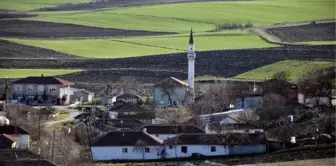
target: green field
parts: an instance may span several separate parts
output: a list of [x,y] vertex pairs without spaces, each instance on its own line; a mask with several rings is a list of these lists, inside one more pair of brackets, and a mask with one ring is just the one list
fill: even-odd
[[52,76],[68,74],[81,71],[82,70],[74,70],[56,69],[0,69],[0,78],[22,78],[30,76],[41,76],[42,73],[45,76]]
[[217,25],[228,23],[237,23],[242,24],[251,23],[257,26],[282,22],[307,21],[325,19],[331,19],[335,18],[335,0],[271,0],[267,1],[253,1],[231,2],[217,2],[195,3],[160,5],[137,7],[120,8],[100,11],[88,11],[81,13],[74,13],[70,12],[66,14],[63,12],[58,15],[53,12],[53,14],[43,13],[38,13],[42,15],[35,18],[29,18],[34,20],[58,22],[69,23],[97,27],[144,30],[155,31],[180,32],[187,32],[191,25],[197,31],[213,30]]
[[276,73],[280,71],[287,71],[290,75],[290,79],[293,81],[297,80],[299,77],[310,71],[314,69],[322,68],[326,67],[335,66],[335,62],[319,61],[302,61],[292,60],[288,60],[286,61],[282,61],[268,65],[243,73],[236,76],[234,77],[236,78],[251,79],[261,79],[259,80],[269,79]]
[[41,8],[50,7],[62,4],[71,3],[81,3],[90,2],[90,0],[1,0],[0,3],[0,9],[12,10],[23,11],[27,11],[36,9]]
[[[44,48],[79,56],[91,58],[117,58],[132,57],[150,55],[165,54],[181,52],[185,52],[188,48],[188,35],[173,35],[175,36],[151,37],[120,38],[116,39],[96,39],[74,40],[38,40],[16,39],[5,39],[18,43],[33,46]],[[257,36],[251,35],[246,32],[233,32],[232,34],[228,33],[217,33],[217,35],[210,35],[202,34],[199,36],[195,36],[195,43],[197,51],[216,50],[236,49],[253,48],[259,48],[276,47],[277,45],[270,44],[264,41]]]

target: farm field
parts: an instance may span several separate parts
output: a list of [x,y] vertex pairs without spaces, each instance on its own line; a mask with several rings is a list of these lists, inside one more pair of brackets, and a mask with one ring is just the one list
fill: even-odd
[[[40,59],[27,63],[27,59],[18,59],[2,58],[0,64],[0,68],[20,68],[39,69],[43,68],[64,69],[83,69],[86,71],[65,75],[64,78],[75,81],[84,82],[102,83],[112,81],[116,81],[123,76],[134,76],[139,82],[146,83],[155,83],[167,77],[172,76],[183,80],[187,78],[187,61],[186,52],[181,53],[174,53],[167,55],[161,55],[137,57],[114,59],[91,59],[87,58],[67,59],[62,58],[54,59]],[[305,61],[310,60],[321,60],[334,62],[335,50],[335,46],[293,46],[291,47],[281,47],[261,49],[222,50],[216,51],[211,51],[197,52],[197,58],[195,71],[196,77],[207,76],[224,77],[228,78],[268,65],[282,61],[289,60],[300,60]]]
[[[149,55],[166,54],[181,52],[186,52],[188,45],[188,36],[164,36],[166,37],[120,38],[98,39],[72,40],[37,40],[19,39],[5,38],[10,41],[21,44],[49,49],[68,54],[80,56],[88,58],[121,58],[141,56]],[[197,51],[220,50],[256,48],[261,48],[278,47],[278,45],[270,44],[264,41],[257,36],[251,35],[246,32],[239,33],[236,33],[223,35],[195,36],[196,45]]]
[[90,2],[90,0],[46,0],[28,0],[30,1],[24,0],[3,0],[1,1],[0,2],[0,9],[12,10],[25,11],[37,9],[39,8],[50,7],[62,4],[69,3],[83,3]]
[[58,15],[54,13],[49,15],[40,11],[40,16],[33,18],[29,18],[30,20],[49,21],[53,22],[70,23],[88,26],[109,28],[128,29],[155,31],[180,32],[187,32],[192,25],[198,31],[207,31],[212,30],[218,25],[228,23],[246,24],[251,23],[256,26],[273,24],[283,22],[307,21],[325,19],[331,19],[335,18],[335,0],[325,0],[321,1],[313,0],[277,0],[275,1],[252,1],[230,2],[217,2],[195,3],[160,5],[116,9],[91,12],[76,13],[72,15],[71,11],[67,14],[63,13]]
[[111,37],[123,37],[136,36],[140,36],[161,35],[170,34],[172,33],[149,32],[145,31],[129,30],[111,29],[91,27],[70,24],[66,24],[46,22],[33,21],[21,20],[10,20],[0,20],[0,37],[5,37],[28,38],[88,38],[92,37],[96,38]]
[[73,70],[55,69],[0,69],[0,78],[22,78],[30,76],[41,76],[42,73],[45,76],[52,76],[68,74],[82,71],[80,70]]
[[319,61],[293,61],[287,60],[289,61],[283,61],[264,66],[235,76],[236,78],[253,79],[260,79],[262,80],[271,78],[275,73],[281,71],[285,71],[289,73],[290,75],[290,79],[293,81],[297,80],[300,76],[304,75],[305,73],[314,69],[323,68],[328,67],[335,66],[335,62]]
[[304,42],[317,41],[321,41],[321,43],[324,43],[329,44],[326,42],[330,41],[331,43],[336,41],[335,32],[336,28],[335,27],[335,22],[332,22],[328,23],[320,23],[303,25],[295,26],[284,27],[272,28],[267,29],[273,33],[273,34],[279,38],[284,41],[295,42]]

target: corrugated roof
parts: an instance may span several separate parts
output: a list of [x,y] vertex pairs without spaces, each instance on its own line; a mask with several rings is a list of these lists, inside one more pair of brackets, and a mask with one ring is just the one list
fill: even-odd
[[190,133],[204,133],[204,131],[192,125],[188,125],[176,124],[177,125],[171,124],[158,124],[154,125],[146,125],[141,127],[140,130],[142,130],[145,128],[146,128],[146,132],[150,134],[173,134]]
[[29,132],[25,130],[18,126],[8,125],[2,125],[4,126],[0,126],[0,134],[29,134]]
[[264,144],[266,143],[266,139],[265,134],[261,133],[262,134],[249,134],[235,133],[232,133],[228,134],[182,134],[172,138],[167,139],[164,144],[191,145],[253,145]]
[[146,145],[151,146],[153,146],[161,144],[162,142],[157,139],[155,139],[142,131],[121,131],[119,132],[111,132],[105,135],[94,140],[91,146],[135,146],[136,144],[139,140],[143,141]]

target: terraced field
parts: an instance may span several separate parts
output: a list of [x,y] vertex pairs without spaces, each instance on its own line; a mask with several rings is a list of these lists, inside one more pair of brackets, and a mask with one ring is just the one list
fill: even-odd
[[42,74],[45,76],[54,76],[68,74],[82,71],[80,70],[73,70],[55,69],[0,69],[0,78],[6,78],[4,77],[11,78],[22,78],[30,76],[41,76]]
[[[257,68],[279,62],[278,67],[273,67],[271,73],[286,65],[279,61],[290,60],[320,60],[334,62],[335,46],[324,46],[335,42],[335,36],[330,33],[336,28],[331,25],[310,25],[309,27],[277,28],[269,30],[283,40],[287,40],[291,42],[315,45],[320,44],[322,46],[295,46],[270,44],[246,29],[240,30],[246,25],[256,27],[287,22],[323,20],[324,19],[335,19],[335,0],[293,0],[237,1],[217,0],[211,2],[203,0],[149,0],[144,1],[130,0],[126,1],[112,0],[98,1],[82,0],[52,0],[48,1],[36,0],[29,1],[19,0],[3,0],[0,4],[0,20],[0,68],[5,69],[15,68],[19,69],[82,69],[86,71],[64,74],[64,78],[74,81],[96,83],[104,83],[117,80],[123,76],[132,76],[146,83],[153,83],[170,76],[185,79],[187,66],[186,51],[188,47],[188,39],[190,27],[194,27],[197,56],[196,63],[196,75],[201,76],[205,75],[221,77],[232,77],[256,69],[248,77],[264,77],[264,71]],[[16,71],[11,69],[12,75],[18,75]],[[13,12],[8,10],[16,10],[21,12]],[[218,32],[220,28],[225,31]],[[226,30],[232,28],[236,30]]]
[[262,79],[260,80],[268,79],[272,78],[272,77],[276,72],[283,71],[288,72],[290,75],[290,80],[295,81],[307,72],[312,70],[315,69],[327,67],[335,66],[335,62],[325,61],[290,61],[286,60],[288,61],[282,61],[268,65],[243,73],[236,76],[235,75],[236,78],[251,79]]
[[[175,36],[153,37],[123,38],[105,39],[96,39],[74,40],[36,40],[18,39],[6,38],[10,41],[21,44],[54,50],[62,53],[80,56],[87,58],[121,58],[153,55],[164,54],[168,54],[180,52],[186,52],[188,45],[188,35],[173,35]],[[278,45],[269,44],[258,37],[251,34],[245,31],[239,32],[235,32],[229,33],[204,34],[199,36],[195,36],[197,50],[201,51],[216,50],[240,49],[255,48],[261,48],[278,47]]]
[[335,32],[336,28],[335,27],[335,22],[332,22],[328,23],[313,23],[305,25],[293,26],[286,27],[272,28],[269,29],[272,33],[281,39],[285,41],[294,42],[302,42],[319,41],[323,42],[330,41],[336,41]]
[[103,28],[89,27],[77,25],[46,22],[33,21],[19,20],[11,20],[5,19],[7,20],[0,20],[0,37],[8,37],[31,38],[76,38],[83,37],[81,38],[104,37],[119,37],[138,36],[161,35],[171,34],[172,33],[142,31],[132,30],[109,29]]
[[58,14],[45,12],[37,13],[41,16],[34,18],[28,18],[31,20],[76,24],[88,26],[110,28],[125,29],[170,32],[187,32],[192,25],[197,32],[204,31],[214,30],[216,25],[231,23],[243,24],[250,23],[254,25],[264,25],[282,22],[309,21],[320,19],[330,19],[335,18],[335,0],[325,0],[321,1],[313,0],[277,0],[275,1],[254,1],[232,2],[212,2],[194,3],[174,4],[149,6],[126,8],[120,8],[100,11],[80,12],[62,12]]

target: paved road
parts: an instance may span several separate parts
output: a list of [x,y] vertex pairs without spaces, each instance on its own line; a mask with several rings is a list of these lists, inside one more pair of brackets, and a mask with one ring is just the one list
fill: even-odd
[[73,120],[73,118],[79,114],[81,113],[77,110],[73,109],[64,108],[61,110],[68,110],[69,112],[69,116],[66,118],[61,120],[55,121],[45,122],[47,123],[41,124],[45,127],[49,127],[56,124],[65,122]]

